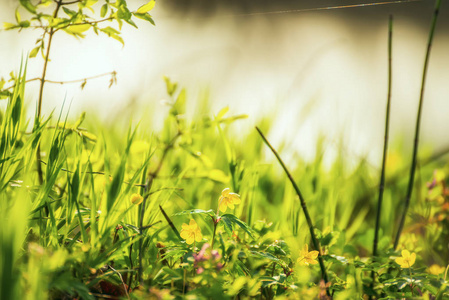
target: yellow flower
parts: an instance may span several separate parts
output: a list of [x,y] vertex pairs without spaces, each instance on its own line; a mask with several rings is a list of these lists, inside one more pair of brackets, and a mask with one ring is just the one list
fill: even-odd
[[219,199],[219,210],[223,212],[226,212],[228,206],[230,209],[234,209],[234,204],[238,204],[241,202],[240,197],[238,194],[234,193],[230,193],[230,189],[229,188],[225,188],[222,192],[222,193]]
[[311,264],[313,265],[318,263],[316,259],[317,259],[319,252],[314,250],[309,252],[308,250],[308,246],[309,245],[305,244],[303,250],[300,251],[299,258],[297,259],[297,263],[302,266]]
[[434,275],[438,275],[444,272],[445,271],[445,267],[440,266],[436,264],[434,264],[429,267],[429,273],[433,274]]
[[192,244],[195,242],[193,241],[199,242],[202,240],[202,236],[201,231],[194,219],[191,219],[189,224],[182,224],[182,229],[180,234],[183,239],[185,239],[187,244]]
[[407,250],[402,250],[401,255],[402,253],[402,257],[399,257],[395,259],[395,262],[401,266],[401,268],[409,268],[415,263],[416,255],[415,253],[411,253]]
[[133,195],[132,193],[130,200],[134,205],[138,205],[142,203],[143,202],[143,198],[140,194],[134,193]]

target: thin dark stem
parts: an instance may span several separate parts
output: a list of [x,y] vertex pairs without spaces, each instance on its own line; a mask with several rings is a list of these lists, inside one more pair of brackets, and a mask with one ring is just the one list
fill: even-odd
[[319,253],[318,258],[323,280],[327,285],[328,278],[324,263],[322,256],[322,253],[319,241],[316,237],[313,224],[307,208],[306,203],[302,194],[300,190],[295,181],[277,152],[271,145],[264,135],[258,127],[256,127],[257,132],[258,131],[266,145],[267,145],[276,157],[278,161],[284,170],[286,174],[293,186],[299,198],[310,232],[312,241],[314,247]]
[[159,207],[164,217],[171,228],[177,237],[178,237],[181,241],[182,239],[179,232],[176,228],[174,224],[171,220],[170,218],[160,204]]
[[421,88],[415,129],[414,144],[411,165],[410,174],[408,184],[406,197],[405,198],[403,211],[401,216],[397,233],[395,238],[394,245],[394,249],[396,249],[398,245],[404,225],[410,203],[411,198],[413,190],[415,173],[417,162],[417,157],[419,141],[419,137],[421,118],[423,107],[424,93],[427,74],[428,66],[430,58],[431,48],[435,30],[441,4],[441,0],[436,0],[435,7],[430,30],[428,41],[426,54],[423,69]]
[[[48,65],[51,46],[54,33],[54,28],[51,28],[49,34],[49,39],[47,45],[47,50],[46,55],[44,59],[44,64],[41,79],[41,83],[39,91],[37,113],[35,122],[38,124],[40,121],[42,106],[43,98],[43,94],[45,82],[46,73]],[[38,143],[36,151],[36,157],[37,169],[39,184],[42,185],[44,180],[43,179],[43,172],[42,167],[40,163],[41,159],[41,150],[40,143]],[[56,7],[53,15],[53,19],[57,17],[62,1],[56,1]],[[48,217],[48,207],[45,207],[46,213]]]
[[216,231],[218,223],[214,218],[212,218],[214,227],[213,232],[213,234],[211,244],[211,249],[213,250],[214,243],[215,241]]
[[[49,39],[47,45],[47,49],[44,61],[44,64],[41,79],[40,78],[41,83],[39,91],[38,103],[37,118],[40,118],[41,114],[43,98],[43,94],[47,69],[52,42],[53,36],[55,32],[55,30],[52,26],[50,29],[49,35]],[[52,18],[56,18],[58,14],[60,8],[62,4],[62,1],[56,1],[57,6],[56,7]]]
[[[391,99],[392,77],[392,41],[393,21],[393,17],[391,14],[389,18],[388,43],[388,87],[387,102],[386,113],[385,126],[384,143],[382,161],[381,171],[377,209],[374,240],[373,245],[373,258],[377,257],[377,252],[379,236],[380,223],[382,207],[383,195],[384,190],[385,186],[385,169],[387,153],[388,149],[389,131],[389,123],[390,115]],[[374,287],[375,276],[375,272],[372,270],[372,282],[371,287]]]

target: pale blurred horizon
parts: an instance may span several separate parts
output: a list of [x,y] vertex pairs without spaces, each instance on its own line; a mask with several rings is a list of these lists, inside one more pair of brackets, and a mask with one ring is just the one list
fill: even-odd
[[[264,116],[277,114],[273,130],[274,143],[288,138],[297,151],[309,156],[313,152],[308,145],[314,144],[322,132],[331,140],[342,138],[355,153],[378,156],[382,147],[387,86],[387,32],[389,12],[386,5],[384,11],[371,7],[354,8],[354,18],[347,15],[351,9],[232,17],[202,17],[173,13],[166,7],[157,5],[152,14],[157,26],[139,22],[137,30],[125,25],[123,31],[124,47],[115,40],[90,33],[83,41],[61,34],[55,36],[47,78],[60,81],[79,79],[113,71],[117,72],[118,84],[108,88],[109,77],[91,80],[81,92],[80,85],[46,85],[44,110],[46,114],[60,106],[63,98],[73,101],[71,113],[75,115],[85,111],[99,113],[106,121],[109,114],[118,114],[127,108],[132,98],[136,107],[147,106],[165,110],[159,101],[166,98],[163,76],[167,76],[187,89],[190,104],[205,90],[210,90],[211,107],[214,113],[226,106],[230,106],[230,114],[248,114],[250,118],[243,122],[247,128],[252,128]],[[433,1],[422,1],[428,9],[420,12],[422,17],[415,23],[416,3],[388,5],[395,14],[393,40],[393,63],[392,134],[410,136],[413,131],[419,94],[422,70],[432,10]],[[421,135],[423,143],[430,143],[437,149],[448,147],[449,109],[449,8],[443,4],[432,51],[427,82]],[[32,49],[39,32],[31,30],[0,32],[0,76],[7,78],[10,71],[18,69],[22,56]],[[0,22],[14,22],[14,1],[0,0]],[[42,65],[42,57],[28,60],[28,78],[40,77]],[[37,100],[38,83],[31,83],[26,93],[29,104]],[[145,1],[128,1],[131,8],[136,8]],[[217,11],[218,16],[230,15],[229,11]]]

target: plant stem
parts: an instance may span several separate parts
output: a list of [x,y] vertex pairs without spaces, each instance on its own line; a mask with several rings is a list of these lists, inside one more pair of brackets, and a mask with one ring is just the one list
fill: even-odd
[[[41,112],[42,108],[43,96],[44,87],[46,80],[45,80],[49,59],[50,51],[52,43],[53,36],[56,30],[52,27],[50,29],[48,42],[47,45],[47,49],[46,54],[44,60],[44,64],[41,77],[40,84],[39,94],[38,99],[38,106],[37,111],[36,118],[35,122],[40,122]],[[43,172],[41,164],[40,143],[38,143],[36,152],[37,170],[39,182],[41,186],[43,183]],[[57,17],[59,10],[62,4],[62,1],[56,1],[56,7],[53,14],[53,18]],[[45,31],[44,35],[47,33]],[[48,208],[45,209],[48,210]]]
[[164,217],[171,228],[180,241],[182,241],[183,240],[180,235],[180,234],[173,223],[170,218],[166,213],[160,204],[159,207]]
[[[389,18],[388,43],[388,87],[387,102],[386,113],[385,126],[384,143],[382,161],[381,171],[377,209],[374,240],[373,245],[373,260],[377,256],[377,252],[379,235],[380,224],[382,203],[383,199],[383,194],[385,186],[385,169],[388,146],[389,134],[389,123],[390,115],[391,99],[392,77],[392,39],[393,21],[393,17],[391,14]],[[372,271],[372,282],[371,287],[374,288],[375,274],[376,272]]]
[[[324,263],[322,256],[322,253],[319,241],[316,237],[313,224],[307,208],[306,203],[299,188],[279,155],[276,151],[271,145],[264,135],[258,127],[255,128],[261,136],[263,140],[273,153],[284,170],[286,174],[293,186],[299,198],[310,232],[312,241],[314,247],[319,253],[318,258],[323,280],[326,285],[328,281],[328,278]],[[328,289],[326,288],[327,293],[329,293]]]
[[414,144],[411,165],[410,174],[408,184],[406,197],[405,199],[403,212],[400,220],[398,230],[395,238],[394,245],[395,251],[399,243],[399,242],[404,225],[410,203],[411,198],[413,189],[415,173],[417,161],[417,157],[419,141],[419,137],[421,118],[423,106],[424,92],[431,49],[433,39],[440,8],[441,6],[441,0],[436,0],[435,5],[428,41],[425,59],[423,69],[420,96],[415,129]]
[[214,243],[216,234],[216,230],[218,223],[215,219],[212,218],[213,220],[214,227],[212,239],[211,244],[211,250],[213,250]]

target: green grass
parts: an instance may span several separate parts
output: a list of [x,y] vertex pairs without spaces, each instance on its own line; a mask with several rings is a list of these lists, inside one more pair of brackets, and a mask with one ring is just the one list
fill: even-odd
[[[152,133],[142,126],[123,128],[102,125],[87,113],[78,120],[65,120],[65,113],[41,121],[32,133],[28,132],[23,107],[25,93],[23,70],[6,108],[2,113],[1,212],[3,223],[0,242],[2,299],[34,299],[78,297],[85,299],[104,296],[143,298],[164,292],[175,297],[190,295],[205,297],[220,295],[224,298],[281,296],[306,299],[321,292],[320,271],[316,265],[299,266],[296,261],[303,246],[310,242],[310,232],[295,191],[274,158],[268,155],[262,140],[256,130],[236,133],[233,122],[246,122],[226,110],[214,114],[203,112],[196,119],[186,120],[183,115],[187,100],[180,90],[171,94],[173,104],[161,131]],[[331,166],[322,165],[327,144],[324,140],[317,145],[315,159],[311,161],[298,160],[288,167],[306,199],[315,234],[322,248],[324,265],[329,275],[329,293],[337,299],[357,298],[374,292],[370,289],[371,271],[375,271],[379,279],[373,286],[376,293],[392,296],[447,295],[443,274],[433,275],[425,271],[433,264],[446,266],[449,253],[445,247],[448,236],[448,197],[444,189],[448,167],[443,159],[423,159],[417,171],[416,191],[398,250],[417,252],[418,258],[412,270],[401,269],[393,260],[401,254],[392,249],[393,237],[396,232],[400,199],[405,189],[408,165],[404,164],[405,150],[392,149],[387,165],[384,207],[380,224],[378,260],[371,262],[379,171],[361,159],[353,168],[343,144]],[[205,243],[211,244],[219,196],[226,186],[241,195],[241,202],[218,222],[214,246],[221,258],[194,263],[194,256]],[[179,232],[191,217],[195,219],[203,235],[202,241],[188,246],[169,225],[169,220]],[[39,185],[34,152],[40,142],[44,183]],[[143,195],[146,201],[139,205],[132,204],[129,197],[135,193]],[[262,130],[268,134],[271,120],[260,120]],[[425,183],[432,181],[435,169],[439,170],[433,188],[427,188]],[[419,279],[412,290],[406,280]],[[205,272],[197,274],[200,263]],[[159,206],[167,213],[166,219]]]
[[[76,119],[69,118],[68,107],[47,117],[41,115],[45,77],[52,36],[61,29],[81,39],[87,29],[99,30],[123,42],[118,31],[101,27],[82,11],[95,3],[80,0],[78,13],[64,7],[74,3],[53,1],[53,20],[57,17],[61,6],[68,17],[38,28],[50,30],[46,48],[44,42],[46,31],[30,57],[47,48],[35,121],[26,120],[26,63],[12,77],[13,85],[3,90],[4,80],[0,82],[0,98],[7,103],[0,112],[0,299],[210,299],[274,298],[293,299],[355,299],[378,298],[449,299],[448,273],[449,204],[447,151],[440,153],[419,149],[420,122],[428,61],[441,0],[437,0],[428,41],[413,149],[404,149],[397,140],[388,141],[389,97],[387,107],[384,148],[381,168],[374,167],[363,158],[355,159],[341,140],[331,164],[327,164],[327,148],[336,147],[322,138],[317,141],[315,158],[303,160],[300,153],[294,153],[288,164],[283,163],[283,146],[269,143],[274,117],[260,117],[257,129],[244,132],[234,123],[245,122],[246,115],[235,115],[226,108],[218,112],[209,111],[211,99],[204,97],[195,102],[202,104],[193,117],[186,116],[187,92],[165,77],[170,106],[160,130],[153,130],[154,125],[116,118],[104,124],[95,114],[83,113]],[[153,22],[148,12],[155,5],[154,0],[131,13],[125,1],[104,4],[100,11],[120,23],[134,24],[133,16]],[[23,22],[18,12],[15,24],[6,24],[6,29],[27,28],[38,19]],[[29,1],[21,1],[21,5],[31,14],[38,15],[44,4],[34,5]],[[389,90],[391,86],[391,65],[392,25],[390,21],[389,40]]]

